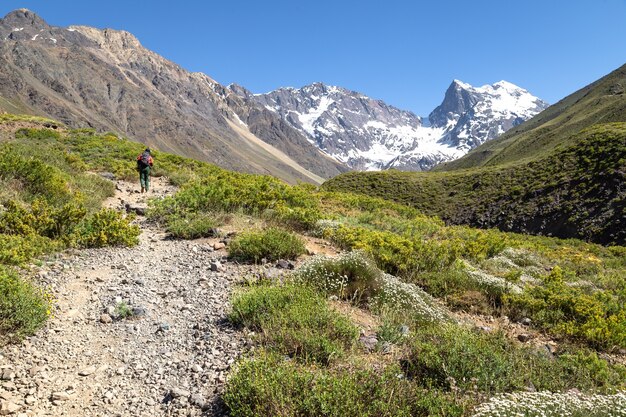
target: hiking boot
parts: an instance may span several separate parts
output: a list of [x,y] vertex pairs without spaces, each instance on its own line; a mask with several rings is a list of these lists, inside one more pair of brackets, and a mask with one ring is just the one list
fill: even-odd
[[141,187],[141,193],[147,192],[145,191],[147,190],[143,187]]

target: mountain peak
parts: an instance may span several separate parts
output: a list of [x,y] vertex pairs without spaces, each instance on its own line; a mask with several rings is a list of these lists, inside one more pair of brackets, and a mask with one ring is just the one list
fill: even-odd
[[17,29],[29,26],[32,26],[38,29],[42,29],[49,28],[49,26],[40,16],[26,8],[21,8],[8,13],[4,18],[0,20],[0,25],[9,26]]
[[474,87],[469,84],[457,79],[454,79],[451,84],[449,88],[459,88],[467,90],[473,89]]

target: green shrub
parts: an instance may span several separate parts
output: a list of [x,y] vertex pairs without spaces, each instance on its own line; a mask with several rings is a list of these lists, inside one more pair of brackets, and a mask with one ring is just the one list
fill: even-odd
[[321,416],[364,417],[425,417],[430,416],[451,417],[460,416],[470,409],[469,404],[457,399],[452,395],[436,391],[426,391],[405,379],[401,370],[395,366],[390,366],[381,371],[358,369],[345,369],[335,370],[308,368],[292,362],[285,361],[274,355],[261,354],[254,359],[245,360],[239,364],[227,384],[224,400],[229,410],[229,415],[236,417],[264,417],[268,416],[285,417],[317,417]]
[[229,245],[229,256],[236,260],[258,262],[264,259],[271,261],[282,259],[295,259],[300,255],[304,254],[306,250],[303,240],[296,235],[282,229],[274,228],[271,228],[260,231],[245,232],[237,236]]
[[295,273],[295,277],[301,282],[313,286],[327,295],[335,295],[346,300],[367,302],[371,298],[380,292],[382,285],[382,273],[367,256],[357,250],[334,257],[318,256],[306,261]]
[[138,226],[131,224],[131,218],[123,216],[120,212],[110,209],[104,209],[86,218],[78,227],[76,233],[76,241],[78,246],[88,248],[92,247],[115,246],[133,246],[139,244],[139,238],[140,230]]
[[343,248],[351,250],[362,250],[369,254],[380,268],[392,274],[405,277],[416,273],[432,271],[441,271],[447,269],[457,260],[461,253],[461,247],[457,241],[418,240],[405,237],[389,231],[376,231],[363,227],[352,227],[340,226],[334,229],[327,229],[324,236]]
[[129,318],[133,316],[133,311],[128,305],[126,302],[122,301],[117,304],[115,308],[115,314],[122,319],[124,319]]
[[33,285],[28,281],[20,277],[14,272],[5,268],[0,268],[0,345],[9,341],[16,340],[32,334],[43,325],[51,314],[52,308],[51,296]]
[[179,216],[183,213],[187,216],[194,216],[200,213],[221,212],[231,213],[239,211],[249,215],[259,216],[286,227],[302,230],[310,230],[321,217],[318,198],[306,185],[290,186],[277,179],[270,177],[229,172],[215,168],[213,172],[207,172],[200,180],[192,181],[186,185],[174,196],[152,203],[151,217],[162,222],[167,222],[170,217]]
[[504,297],[512,317],[517,318],[528,316],[532,318],[535,323],[555,334],[583,339],[595,347],[607,349],[626,348],[626,312],[624,305],[626,294],[623,290],[613,291],[609,290],[589,292],[580,287],[569,285],[564,278],[564,271],[556,266],[551,273],[544,278],[543,285],[531,286],[521,294],[511,294]]
[[232,323],[245,326],[259,333],[260,340],[266,346],[280,353],[288,355],[304,363],[314,362],[322,364],[327,364],[343,356],[346,350],[351,348],[358,335],[358,330],[344,317],[337,312],[330,309],[324,298],[310,288],[292,284],[277,286],[264,284],[250,288],[235,296],[232,302],[232,312],[228,315]]
[[20,193],[28,200],[34,200],[35,198],[44,199],[53,204],[63,204],[69,202],[77,196],[68,186],[71,180],[70,175],[58,168],[44,162],[45,159],[36,159],[26,153],[26,149],[22,149],[13,145],[2,145],[0,152],[0,179],[13,181],[17,184],[14,187],[24,189]]
[[167,231],[175,237],[185,239],[195,239],[205,237],[214,237],[215,228],[220,225],[214,214],[199,213],[195,215],[172,216],[167,219]]
[[48,238],[36,235],[27,235],[27,236],[0,234],[0,264],[9,265],[22,265],[42,255],[61,249],[63,245]]
[[86,213],[85,209],[75,204],[69,203],[57,208],[52,207],[45,200],[37,199],[31,203],[29,207],[25,207],[12,200],[5,203],[5,209],[0,215],[0,233],[26,236],[33,235],[37,235],[54,239],[65,237],[71,233],[78,223],[82,220]]
[[327,295],[335,295],[356,304],[363,304],[377,311],[391,309],[400,311],[416,320],[429,321],[445,321],[449,319],[446,312],[439,308],[431,297],[415,285],[403,282],[396,277],[382,272],[374,264],[363,252],[355,251],[333,257],[317,256],[304,263],[294,275],[296,280],[311,286]]

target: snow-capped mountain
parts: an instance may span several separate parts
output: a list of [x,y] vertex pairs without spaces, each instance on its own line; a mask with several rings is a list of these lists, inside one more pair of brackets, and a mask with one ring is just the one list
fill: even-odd
[[521,123],[546,108],[548,104],[523,89],[505,81],[477,88],[456,80],[448,88],[442,103],[428,116],[429,124],[411,112],[398,109],[383,102],[343,88],[316,83],[300,88],[283,88],[264,94],[253,95],[237,86],[231,86],[232,91],[253,99],[281,117],[285,121],[305,134],[314,145],[327,154],[357,170],[375,170],[393,168],[408,170],[426,170],[441,162],[457,159],[485,141],[493,139],[512,127]]

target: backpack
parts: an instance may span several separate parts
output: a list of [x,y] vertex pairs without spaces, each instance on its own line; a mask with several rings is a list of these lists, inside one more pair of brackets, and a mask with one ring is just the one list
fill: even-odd
[[150,166],[151,155],[147,152],[143,152],[137,159],[137,165],[139,169],[142,169],[147,167]]

